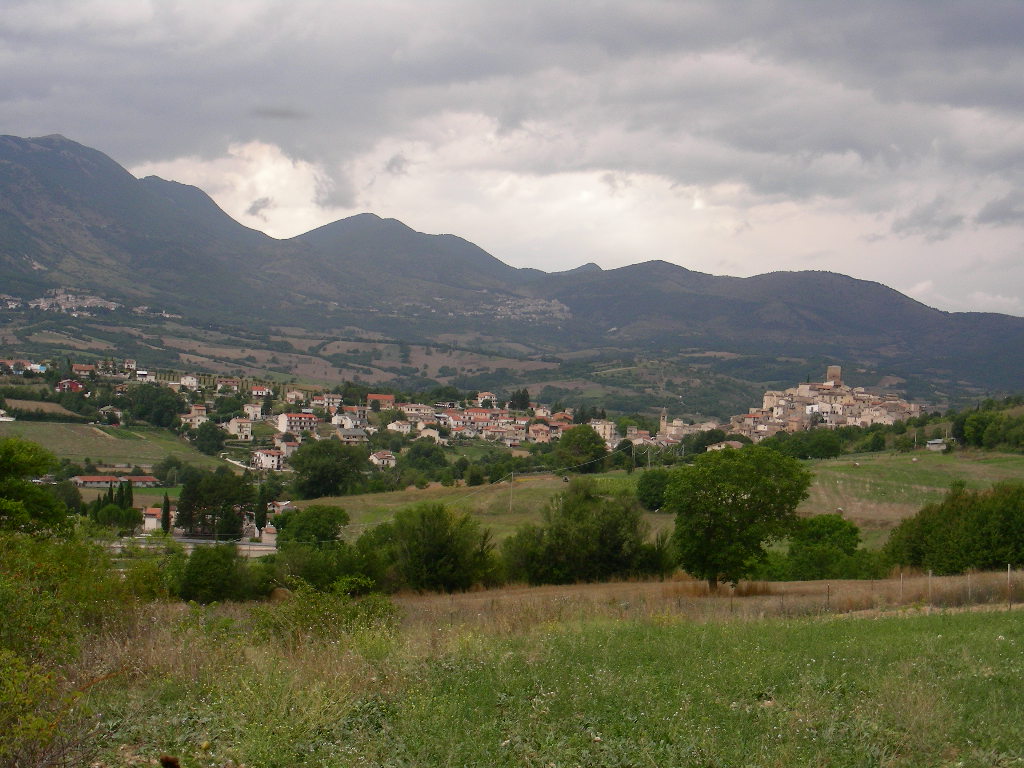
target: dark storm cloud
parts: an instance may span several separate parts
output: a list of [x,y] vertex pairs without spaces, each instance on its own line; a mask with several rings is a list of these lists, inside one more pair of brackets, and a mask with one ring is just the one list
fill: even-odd
[[1007,225],[1017,225],[1024,224],[1024,192],[1016,190],[1001,198],[990,202],[982,208],[977,217],[977,222],[981,224],[1000,226]]
[[253,201],[247,209],[246,214],[254,216],[262,216],[264,211],[274,206],[274,201],[268,197],[262,197]]
[[965,217],[952,211],[949,202],[940,196],[931,201],[915,207],[905,216],[897,218],[893,223],[891,228],[893,233],[901,236],[914,235],[920,235],[930,242],[944,240],[963,225]]
[[[107,152],[126,165],[181,159],[208,163],[224,157],[228,145],[259,142],[279,148],[293,162],[317,167],[315,203],[326,208],[356,207],[373,184],[423,182],[424,173],[476,173],[544,179],[591,172],[607,194],[621,200],[636,192],[635,175],[662,178],[675,195],[696,189],[735,214],[722,231],[756,237],[756,206],[789,204],[807,212],[816,206],[873,220],[849,236],[863,247],[880,247],[888,238],[934,246],[977,228],[985,233],[1024,225],[1024,204],[1016,193],[1024,177],[1024,2],[939,2],[928,0],[689,2],[645,0],[580,4],[465,0],[351,2],[263,0],[231,4],[8,0],[0,17],[0,109],[2,132],[29,135],[59,132]],[[253,216],[272,216],[262,190],[247,191],[239,208]],[[273,211],[289,208],[275,192]]]

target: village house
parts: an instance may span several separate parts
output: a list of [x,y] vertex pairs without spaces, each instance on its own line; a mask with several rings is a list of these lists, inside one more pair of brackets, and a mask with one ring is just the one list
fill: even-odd
[[287,432],[292,434],[297,435],[304,431],[314,431],[319,423],[319,419],[313,414],[309,413],[283,413],[278,416],[277,423],[277,427],[278,431],[283,433]]
[[193,374],[185,374],[180,377],[179,382],[180,387],[194,390],[199,389],[200,385],[198,377]]
[[390,394],[367,394],[367,409],[372,408],[375,401],[381,411],[394,408],[395,404],[395,396]]
[[55,392],[68,392],[77,393],[85,390],[85,385],[78,381],[73,379],[65,379],[58,382],[55,386]]
[[303,403],[307,400],[307,393],[303,391],[293,389],[286,392],[284,400],[289,404],[292,405]]
[[[143,509],[143,532],[150,532],[160,529],[162,524],[162,507],[158,506],[154,507],[147,507]],[[171,506],[170,516],[171,522],[176,518],[176,507]]]
[[135,373],[135,377],[137,381],[142,382],[156,382],[156,378],[155,374],[151,374],[148,370],[137,369]]
[[440,433],[436,428],[423,426],[420,427],[418,439],[424,439],[422,438],[432,439],[440,445],[447,445],[448,441]]
[[238,392],[242,382],[236,378],[216,378],[216,387],[217,391],[231,391]]
[[252,403],[247,403],[243,405],[243,412],[246,418],[256,421],[262,418],[263,410],[263,402],[254,402]]
[[279,471],[283,468],[284,456],[281,450],[275,449],[260,449],[253,452],[251,462],[252,466],[257,469],[264,470]]
[[421,419],[433,421],[435,418],[435,409],[429,405],[414,403],[400,403],[395,406],[404,413],[407,419],[413,421]]
[[251,419],[235,417],[228,422],[226,428],[228,433],[239,440],[246,441],[251,441],[253,438],[252,427],[252,423]]
[[533,442],[544,444],[551,442],[551,428],[546,424],[542,422],[536,422],[527,428],[528,439]]
[[394,421],[387,425],[386,429],[404,435],[408,435],[412,432],[413,426],[410,422],[402,420]]
[[593,419],[588,423],[604,441],[611,450],[620,442],[620,437],[615,423],[609,420],[603,419]]
[[71,364],[71,373],[76,376],[88,376],[97,372],[96,365],[92,364]]
[[200,404],[191,404],[189,413],[179,417],[182,424],[192,429],[198,428],[202,424],[210,420],[207,415],[207,409],[206,405]]
[[733,449],[738,450],[742,448],[744,444],[743,442],[732,440],[720,442],[707,446],[707,451],[719,451],[727,449]]
[[272,397],[274,393],[271,387],[264,385],[255,385],[251,387],[250,396],[254,398],[259,398]]
[[121,409],[109,404],[108,406],[104,406],[99,409],[99,413],[108,421],[116,423],[120,423],[123,418],[123,413]]
[[359,444],[368,443],[369,439],[366,433],[363,429],[355,429],[337,428],[335,435],[343,444]]
[[390,451],[383,450],[371,454],[369,458],[370,463],[376,467],[383,469],[387,469],[394,468],[397,464],[397,460],[394,454]]

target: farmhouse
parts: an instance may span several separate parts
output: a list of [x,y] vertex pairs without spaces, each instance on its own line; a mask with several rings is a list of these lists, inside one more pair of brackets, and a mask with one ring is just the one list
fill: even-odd
[[396,458],[392,452],[383,450],[371,454],[369,458],[370,463],[377,467],[386,469],[395,467],[397,463]]

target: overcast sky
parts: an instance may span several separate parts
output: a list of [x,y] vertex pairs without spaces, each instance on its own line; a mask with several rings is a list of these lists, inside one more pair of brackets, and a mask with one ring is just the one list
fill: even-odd
[[660,258],[703,272],[744,276],[778,270],[824,269],[884,283],[939,309],[1024,313],[1024,2],[860,1],[812,2],[597,2],[245,0],[67,0],[4,0],[0,21],[0,133],[33,137],[57,132],[108,154],[138,176],[153,175],[198,185],[239,221],[277,237],[288,237],[364,210],[400,220],[422,232],[460,234],[509,264],[555,271],[593,261],[606,268]]

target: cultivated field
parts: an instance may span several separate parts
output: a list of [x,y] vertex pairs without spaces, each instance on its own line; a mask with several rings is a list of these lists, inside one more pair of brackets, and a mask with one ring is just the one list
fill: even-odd
[[20,400],[7,398],[5,401],[9,409],[13,409],[30,412],[37,411],[48,414],[67,415],[78,417],[78,415],[58,403],[46,401]]
[[800,508],[801,514],[820,514],[841,509],[844,515],[869,532],[876,532],[874,539],[883,538],[900,520],[913,514],[925,504],[941,499],[953,481],[963,481],[970,488],[987,488],[997,482],[1009,480],[1024,481],[1024,455],[973,451],[965,451],[946,454],[919,451],[912,454],[865,454],[815,462],[811,465],[816,477],[808,499]]
[[0,423],[0,437],[17,436],[40,444],[59,457],[81,463],[86,457],[96,464],[154,464],[169,455],[175,455],[188,462],[201,466],[218,466],[220,462],[195,450],[192,446],[166,430],[154,428],[122,428],[90,425],[43,422],[16,421]]

